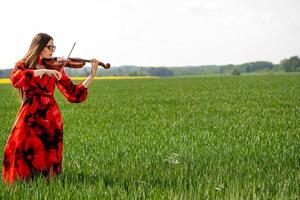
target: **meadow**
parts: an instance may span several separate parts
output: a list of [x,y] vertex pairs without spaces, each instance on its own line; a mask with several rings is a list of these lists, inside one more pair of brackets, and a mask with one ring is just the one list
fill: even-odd
[[[63,171],[60,176],[48,183],[41,176],[27,183],[18,182],[13,186],[6,186],[0,183],[0,199],[300,199],[300,74],[285,74],[284,75],[185,77],[152,79],[112,80],[95,80],[90,86],[87,100],[81,104],[69,104],[57,90],[55,96],[63,115],[64,123],[64,149]],[[2,160],[4,146],[19,108],[20,102],[16,92],[10,84],[1,84],[0,89],[0,122],[1,126],[0,143],[0,155]]]

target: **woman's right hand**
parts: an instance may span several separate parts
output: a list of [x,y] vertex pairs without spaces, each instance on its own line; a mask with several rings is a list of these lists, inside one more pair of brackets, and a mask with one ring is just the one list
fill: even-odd
[[44,74],[48,75],[49,76],[54,77],[58,80],[60,80],[62,76],[62,73],[56,70],[46,69],[44,69]]

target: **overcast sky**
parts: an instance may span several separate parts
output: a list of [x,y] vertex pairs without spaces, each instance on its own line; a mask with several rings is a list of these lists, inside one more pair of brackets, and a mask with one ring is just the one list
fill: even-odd
[[0,22],[1,27],[0,48],[0,68],[12,68],[15,62],[25,54],[33,37],[40,32],[45,32],[51,35],[57,48],[54,56],[67,56],[74,41],[78,42],[71,56],[89,59],[95,57],[104,62],[110,62],[113,66],[126,65],[159,66],[201,65],[212,64],[235,64],[263,60],[277,63],[284,58],[300,54],[300,0],[294,0],[160,0],[71,0],[67,1],[57,0],[46,1],[30,0],[11,0],[0,2]]

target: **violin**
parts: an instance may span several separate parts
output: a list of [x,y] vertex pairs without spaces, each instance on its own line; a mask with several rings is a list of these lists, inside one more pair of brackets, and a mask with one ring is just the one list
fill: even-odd
[[[69,58],[65,59],[58,57],[55,57],[51,58],[43,58],[42,61],[43,65],[48,69],[53,69],[57,70],[63,67],[76,68],[82,68],[86,63],[87,62],[91,62],[90,60],[78,58]],[[107,63],[105,64],[101,62],[99,62],[99,65],[103,67],[105,69],[109,69],[110,67],[110,63]]]

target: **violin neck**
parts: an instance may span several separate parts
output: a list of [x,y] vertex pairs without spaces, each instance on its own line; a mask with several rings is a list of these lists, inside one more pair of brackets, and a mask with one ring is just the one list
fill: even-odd
[[81,62],[81,61],[84,62],[90,62],[90,60],[78,58],[68,58],[71,60]]
[[92,62],[90,60],[84,59],[80,59],[80,61],[88,62]]

